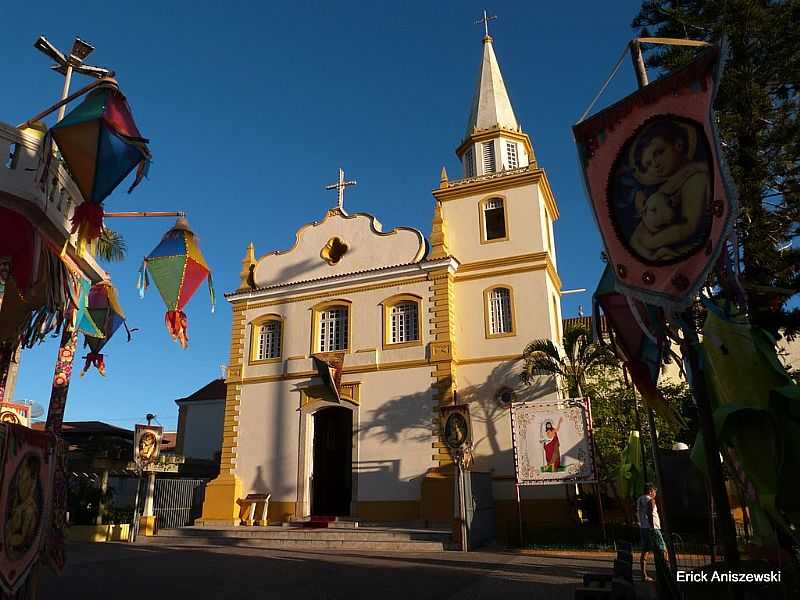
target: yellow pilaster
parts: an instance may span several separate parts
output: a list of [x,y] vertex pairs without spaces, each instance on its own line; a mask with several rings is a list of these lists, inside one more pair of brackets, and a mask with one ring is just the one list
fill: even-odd
[[239,525],[239,507],[236,501],[243,497],[243,486],[235,471],[238,446],[238,424],[242,377],[242,371],[246,324],[243,304],[233,305],[230,362],[226,381],[227,385],[223,429],[223,438],[219,476],[206,486],[202,517],[197,524],[210,525]]
[[139,528],[138,535],[143,536],[155,536],[155,516],[141,516],[139,522]]

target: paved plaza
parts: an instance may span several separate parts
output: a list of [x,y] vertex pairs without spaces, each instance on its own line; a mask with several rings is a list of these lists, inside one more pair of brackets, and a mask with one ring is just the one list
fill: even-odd
[[349,551],[294,551],[218,546],[185,548],[174,546],[107,543],[103,544],[74,544],[69,546],[68,566],[60,578],[46,572],[39,588],[41,600],[72,598],[86,600],[98,599],[189,598],[238,599],[245,598],[282,598],[323,600],[373,598],[380,600],[475,599],[571,599],[585,572],[610,572],[611,555],[560,556],[541,554],[524,555],[502,552],[473,552],[380,553]]

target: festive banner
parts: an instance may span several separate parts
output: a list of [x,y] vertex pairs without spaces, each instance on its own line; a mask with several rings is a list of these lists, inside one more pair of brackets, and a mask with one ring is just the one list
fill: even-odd
[[54,448],[55,436],[50,432],[35,431],[19,425],[0,423],[0,461],[2,477],[0,488],[0,587],[5,595],[13,595],[27,584],[30,575],[40,558],[52,507],[52,481],[54,465]]
[[163,430],[162,426],[157,426],[137,424],[135,427],[134,448],[134,461],[141,470],[149,465],[157,463],[160,455],[160,447]]
[[31,407],[27,404],[4,402],[0,402],[0,422],[5,423],[18,424],[26,427],[30,427],[30,411]]
[[567,399],[556,402],[529,401],[512,403],[511,408],[512,434],[515,457],[516,478],[519,485],[545,485],[549,484],[595,482],[588,399]]
[[336,402],[341,402],[341,379],[344,357],[344,353],[331,354],[327,353],[323,355],[313,354],[312,358],[317,371],[325,386],[331,393]]
[[456,450],[471,446],[472,440],[472,433],[470,423],[469,405],[450,405],[440,407],[440,422],[442,430],[441,435],[444,442],[449,448]]
[[726,174],[712,112],[718,73],[719,51],[712,48],[682,70],[659,79],[588,119],[575,125],[573,130],[589,197],[620,292],[664,308],[681,309],[689,305],[721,251],[730,232],[736,208],[735,189]]

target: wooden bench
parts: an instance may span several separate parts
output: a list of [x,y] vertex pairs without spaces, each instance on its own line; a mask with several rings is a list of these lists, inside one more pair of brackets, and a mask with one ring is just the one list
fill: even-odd
[[239,513],[240,525],[247,526],[268,526],[267,518],[268,506],[271,494],[248,494],[245,498],[236,500],[240,508]]

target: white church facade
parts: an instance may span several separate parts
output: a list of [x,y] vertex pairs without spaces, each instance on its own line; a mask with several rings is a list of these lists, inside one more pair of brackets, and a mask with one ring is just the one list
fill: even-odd
[[[366,213],[347,214],[341,202],[318,221],[300,227],[293,247],[257,256],[251,243],[242,265],[240,288],[226,295],[233,312],[219,476],[207,486],[202,522],[206,524],[238,524],[238,500],[251,493],[272,493],[267,520],[274,522],[313,515],[347,515],[364,521],[449,523],[453,516],[453,461],[440,433],[439,409],[455,403],[469,406],[475,470],[491,474],[498,521],[516,522],[516,502],[509,402],[557,396],[552,380],[542,379],[541,385],[523,385],[519,379],[524,345],[538,337],[561,341],[560,289],[553,233],[559,212],[545,173],[537,164],[529,137],[518,124],[489,37],[485,36],[479,80],[465,138],[456,151],[464,171],[459,179],[449,179],[443,169],[440,186],[433,191],[433,222],[429,239],[416,229],[401,227],[385,231],[376,217]],[[565,525],[569,512],[562,485],[524,491],[527,512]],[[313,356],[343,356],[339,402],[318,375]]]

